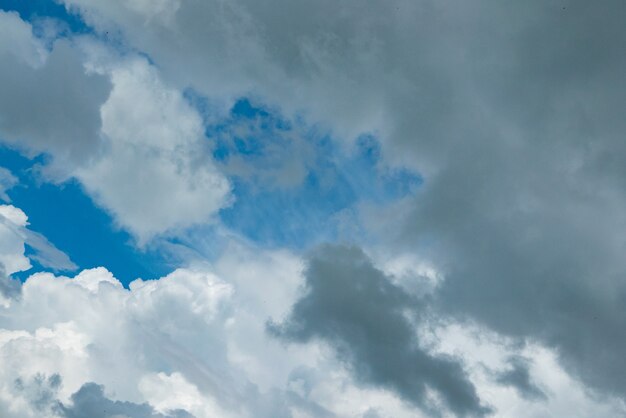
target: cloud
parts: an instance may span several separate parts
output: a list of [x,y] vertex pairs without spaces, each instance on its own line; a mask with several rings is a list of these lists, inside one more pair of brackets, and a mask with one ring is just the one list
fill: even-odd
[[[37,418],[52,410],[60,417],[95,413],[93,408],[131,415],[175,416],[178,409],[198,418],[218,417],[277,417],[360,416],[368,413],[403,418],[435,415],[449,407],[460,413],[483,411],[474,401],[496,405],[498,413],[507,416],[504,411],[530,411],[528,416],[541,417],[553,410],[564,416],[615,416],[622,411],[613,399],[591,400],[582,387],[559,368],[555,354],[544,348],[519,352],[481,330],[474,335],[471,327],[459,323],[456,331],[442,328],[432,342],[419,328],[436,329],[440,325],[412,294],[390,282],[391,277],[378,270],[364,254],[355,248],[329,247],[322,249],[305,265],[304,260],[285,250],[268,251],[222,236],[225,246],[212,264],[196,260],[158,280],[135,280],[127,289],[105,268],[84,270],[72,278],[42,272],[31,275],[23,283],[20,297],[0,306],[0,411],[9,418]],[[506,385],[498,384],[495,373],[508,370],[507,360],[512,354],[535,359],[528,365],[532,383],[549,395],[548,401],[526,400]],[[269,317],[281,321],[283,336],[300,344],[286,344],[265,332]],[[417,408],[420,392],[432,408],[423,415]],[[26,216],[15,208],[12,217],[26,223]]]
[[172,411],[166,414],[157,413],[149,404],[137,404],[129,402],[114,401],[106,397],[102,386],[94,383],[86,383],[75,393],[71,397],[72,406],[59,405],[56,411],[60,417],[69,418],[84,418],[88,417],[99,418],[115,417],[120,416],[131,418],[194,418],[188,412],[181,410]]
[[67,174],[67,165],[74,166],[97,150],[99,145],[100,107],[109,94],[110,84],[106,77],[86,72],[80,54],[68,40],[57,40],[48,52],[42,42],[33,35],[31,25],[21,20],[16,13],[0,11],[1,32],[0,53],[3,63],[0,73],[0,83],[3,93],[0,102],[0,140],[30,155],[46,152],[54,155],[55,170]]
[[53,374],[47,377],[40,373],[27,380],[18,377],[14,383],[16,391],[25,399],[35,412],[46,416],[58,418],[84,418],[99,417],[103,418],[116,417],[139,418],[193,418],[192,415],[183,410],[177,410],[169,411],[165,414],[157,413],[153,407],[146,403],[140,404],[112,400],[106,397],[103,386],[91,382],[83,384],[78,391],[72,394],[67,404],[57,401],[57,394],[63,383],[60,374]]
[[0,265],[5,273],[10,275],[16,272],[28,270],[31,266],[29,259],[24,256],[25,246],[25,238],[23,234],[23,230],[28,224],[28,219],[25,213],[18,208],[11,205],[0,205]]
[[461,1],[406,1],[358,3],[325,1],[305,4],[279,0],[270,4],[247,1],[232,3],[190,1],[171,4],[154,17],[147,8],[118,1],[66,0],[67,4],[98,28],[118,27],[128,43],[149,53],[170,81],[227,100],[249,93],[280,107],[284,115],[303,114],[310,120],[327,124],[338,138],[352,139],[367,131],[379,135],[386,156],[423,172],[424,184],[404,223],[398,220],[382,233],[379,243],[417,254],[444,270],[445,279],[439,295],[440,313],[476,320],[505,335],[537,340],[559,351],[567,367],[596,391],[626,395],[620,358],[626,343],[620,331],[624,325],[622,276],[626,268],[622,260],[624,215],[624,119],[621,111],[626,93],[623,75],[626,64],[622,42],[626,35],[623,21],[625,3],[615,0],[598,5],[576,0],[563,5],[532,0],[512,7],[488,0],[470,5]]
[[459,416],[485,416],[490,410],[481,404],[474,387],[468,379],[461,365],[452,359],[433,356],[421,349],[414,337],[413,324],[405,315],[420,315],[420,302],[391,283],[381,271],[377,270],[359,249],[339,246],[328,246],[318,250],[309,262],[306,274],[307,279],[306,294],[294,304],[292,313],[282,325],[270,324],[270,329],[276,336],[298,342],[305,342],[317,338],[325,341],[335,348],[339,357],[350,366],[358,381],[376,386],[386,387],[397,392],[403,399],[420,407],[430,408],[427,393],[429,389],[435,391],[441,398],[445,406]]
[[100,69],[110,73],[113,86],[111,94],[101,110],[105,150],[89,164],[78,168],[73,174],[98,204],[111,212],[118,224],[134,234],[142,244],[156,234],[197,224],[209,222],[216,212],[230,202],[230,184],[214,165],[207,142],[204,138],[201,117],[186,102],[179,92],[164,85],[160,79],[157,70],[143,58],[131,57]]
[[508,362],[511,368],[500,373],[497,378],[498,383],[505,385],[513,386],[520,394],[523,397],[533,400],[543,400],[547,399],[546,394],[539,388],[535,385],[530,376],[529,369],[529,360],[522,357],[511,357]]
[[[127,290],[104,268],[85,270],[72,278],[37,272],[24,281],[20,298],[0,308],[0,408],[10,418],[41,417],[41,405],[61,405],[67,416],[77,416],[90,408],[106,406],[107,410],[168,415],[175,410],[184,410],[196,417],[284,417],[299,416],[350,416],[374,408],[396,417],[414,417],[417,413],[391,394],[376,388],[361,389],[339,363],[315,343],[289,348],[267,335],[265,325],[269,316],[280,318],[288,313],[300,283],[301,260],[286,252],[266,252],[233,244],[214,267],[202,264],[178,270],[158,280],[134,281]],[[52,388],[45,382],[57,374],[63,383]],[[301,373],[296,370],[316,370],[312,373]],[[16,378],[24,384],[15,386]]]
[[31,247],[35,252],[29,256],[32,260],[36,261],[45,268],[55,271],[73,271],[79,268],[74,262],[72,262],[68,255],[57,248],[45,238],[42,234],[25,228],[23,231],[25,235],[27,245]]
[[0,205],[0,240],[3,251],[0,255],[0,265],[8,275],[21,271],[25,271],[31,268],[31,263],[24,253],[26,244],[34,251],[30,258],[40,263],[43,267],[58,271],[72,271],[78,268],[70,259],[68,255],[58,249],[41,234],[28,229],[28,218],[24,212],[12,205]]
[[[1,70],[3,90],[14,92],[0,99],[0,112],[13,117],[0,120],[4,142],[27,147],[30,153],[48,152],[57,160],[85,163],[73,172],[94,199],[143,242],[158,234],[206,222],[228,202],[229,188],[203,148],[202,122],[177,91],[189,87],[222,103],[223,110],[243,94],[277,107],[288,119],[295,115],[329,127],[334,137],[349,140],[370,132],[382,140],[384,157],[422,172],[424,183],[416,198],[404,200],[401,214],[396,207],[381,209],[368,226],[387,253],[412,254],[439,272],[430,307],[438,317],[464,324],[474,321],[521,345],[534,341],[559,355],[558,359],[574,376],[605,396],[625,397],[624,282],[624,159],[623,76],[624,2],[616,0],[598,4],[575,0],[564,5],[533,0],[512,6],[490,0],[476,2],[423,0],[415,1],[334,2],[248,1],[121,1],[65,0],[65,4],[100,31],[119,31],[130,50],[140,50],[153,60],[105,58],[115,66],[88,59],[87,72],[72,42],[59,41],[47,52],[15,14],[2,13],[0,54],[8,64]],[[285,399],[266,388],[257,393],[242,379],[218,380],[229,374],[215,365],[185,363],[186,353],[162,335],[171,332],[153,324],[150,296],[136,305],[146,329],[129,325],[129,347],[143,346],[138,341],[158,341],[169,350],[167,356],[181,372],[203,395],[222,388],[218,398],[237,399],[243,393],[270,403],[275,415],[285,414]],[[294,305],[294,316],[285,323],[286,336],[309,341],[335,341],[344,365],[353,366],[360,381],[379,382],[383,367],[344,330],[350,316],[318,317],[338,324],[339,330],[328,330],[313,314],[328,292],[323,279],[307,277],[311,293]],[[258,357],[242,348],[252,340],[275,365],[283,354],[256,333],[249,334],[238,328],[238,350],[221,348],[216,359],[232,352],[254,382],[274,382]],[[21,324],[19,337],[34,344],[58,344],[50,335],[93,335],[85,322],[80,331],[38,318],[41,326]],[[100,301],[106,309],[90,311],[93,318],[109,317],[126,295],[109,280],[90,282],[96,293],[80,293],[78,300]],[[170,302],[191,324],[203,323],[185,309],[186,295],[204,287],[167,287],[177,280],[165,280],[157,303],[164,311]],[[378,413],[395,402],[390,398],[361,410],[318,390],[303,391],[326,409]],[[393,319],[390,329],[406,349],[411,323],[396,310],[380,308],[380,317]],[[23,240],[2,229],[8,264],[27,266],[22,253]],[[57,289],[81,282],[45,277],[39,301],[48,301]],[[526,384],[526,368],[515,366],[502,383]],[[372,268],[365,277],[375,295],[381,290],[371,284],[389,278]],[[260,317],[254,328],[266,318],[233,302],[241,320]],[[411,348],[406,355],[439,364],[436,356]],[[170,322],[172,332],[192,346],[199,342]],[[141,404],[135,383],[116,387]],[[384,302],[407,292],[385,284]],[[92,376],[72,380],[69,367],[63,377],[76,390]],[[362,325],[363,338],[379,341],[376,332]],[[372,394],[350,386],[352,399]],[[529,404],[515,399],[516,411],[526,412]],[[102,289],[116,288],[108,305]],[[252,284],[245,294],[268,293]],[[65,114],[78,116],[75,124],[63,123]],[[332,376],[333,388],[350,379]],[[549,407],[571,413],[564,402]],[[537,417],[552,412],[533,405]],[[446,360],[448,375],[461,375]],[[195,356],[214,354],[205,345]],[[354,283],[338,281],[348,293]],[[88,95],[67,88],[70,81]],[[150,376],[163,370],[151,366]],[[150,360],[160,356],[148,350]],[[116,384],[104,378],[106,388]]]
[[[160,80],[158,71],[144,59],[134,54],[124,59],[117,53],[86,35],[54,41],[51,51],[46,50],[42,41],[34,37],[30,24],[23,21],[14,13],[1,12],[4,36],[0,51],[6,62],[0,77],[4,93],[0,105],[0,139],[31,157],[44,153],[50,157],[36,170],[44,180],[60,183],[71,178],[77,179],[94,201],[112,214],[118,225],[130,231],[142,245],[159,233],[208,222],[220,208],[230,203],[230,185],[212,161],[209,145],[205,139],[201,118],[177,90],[168,87]],[[16,44],[23,44],[23,50],[12,48]]]
[[10,204],[11,198],[7,195],[7,191],[9,190],[17,184],[18,180],[10,171],[3,167],[0,167],[0,199]]

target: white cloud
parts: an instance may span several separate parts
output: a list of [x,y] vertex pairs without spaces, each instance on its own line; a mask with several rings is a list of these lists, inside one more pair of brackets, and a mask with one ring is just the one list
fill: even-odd
[[[6,64],[1,68],[0,131],[3,140],[31,155],[48,151],[56,162],[44,173],[77,178],[91,196],[144,244],[154,236],[206,222],[229,201],[229,186],[206,153],[201,119],[176,90],[189,86],[226,104],[245,93],[281,106],[288,118],[297,113],[329,125],[337,136],[348,140],[369,130],[380,135],[386,152],[426,174],[423,192],[402,211],[368,218],[373,228],[399,257],[383,257],[383,266],[403,283],[420,276],[435,283],[432,292],[437,315],[470,316],[521,342],[539,340],[522,354],[536,359],[521,377],[531,378],[550,398],[546,404],[530,403],[511,388],[493,384],[493,376],[480,371],[483,363],[504,370],[505,351],[499,342],[482,346],[460,332],[439,334],[470,366],[479,394],[505,414],[619,415],[620,401],[597,402],[560,368],[559,361],[594,388],[623,395],[623,271],[624,181],[623,50],[624,27],[619,0],[602,7],[576,0],[568,9],[538,1],[510,7],[486,1],[469,6],[461,1],[374,1],[365,7],[359,2],[225,1],[123,1],[65,0],[100,30],[120,30],[131,47],[147,53],[156,65],[134,55],[85,58],[73,42],[59,40],[48,53],[16,14],[0,13],[0,56]],[[16,377],[38,382],[35,373],[60,374],[65,384],[58,393],[65,402],[87,381],[103,383],[112,397],[121,396],[134,403],[149,400],[160,410],[185,404],[201,415],[220,407],[236,415],[279,416],[289,409],[318,417],[332,408],[337,414],[409,414],[392,394],[358,388],[324,346],[315,342],[286,348],[264,335],[265,318],[283,315],[298,294],[299,260],[294,255],[235,248],[211,266],[182,269],[156,282],[137,282],[127,291],[104,269],[85,271],[73,280],[40,273],[27,280],[21,298],[3,307],[0,355],[7,365],[0,396],[10,412],[32,405],[12,384]],[[7,210],[0,239],[8,272],[29,267],[23,254],[25,218],[16,208]],[[501,360],[499,365],[476,359],[484,351]],[[173,386],[182,388],[177,397],[161,396]],[[603,30],[588,30],[600,21]],[[322,374],[301,372],[321,368]]]
[[41,234],[28,229],[28,217],[22,210],[11,205],[0,205],[0,268],[4,274],[8,275],[32,268],[29,260],[24,254],[26,244],[35,251],[30,257],[45,267],[55,270],[71,271],[76,269],[77,267],[64,252],[58,249]]
[[[303,291],[303,259],[288,252],[261,250],[239,242],[232,241],[214,264],[192,263],[158,280],[135,280],[127,290],[104,268],[85,270],[73,278],[44,273],[34,274],[23,283],[21,296],[0,308],[0,409],[10,418],[28,418],[83,410],[91,404],[75,404],[96,389],[90,382],[104,386],[105,404],[132,411],[153,411],[164,416],[177,416],[174,410],[182,410],[196,417],[296,417],[351,416],[414,417],[420,414],[392,392],[356,383],[349,371],[326,344],[313,341],[306,344],[286,345],[267,335],[266,320],[284,318]],[[584,386],[577,383],[562,370],[553,352],[537,345],[521,350],[485,330],[454,325],[439,327],[437,323],[424,329],[424,344],[435,352],[452,354],[463,359],[482,399],[497,407],[501,416],[516,416],[521,410],[540,416],[548,411],[560,411],[569,416],[620,412],[620,403],[613,399],[598,401],[586,394]],[[506,355],[521,354],[533,359],[531,374],[536,383],[549,397],[547,403],[533,402],[494,382],[493,372],[506,368]],[[27,223],[26,215],[17,208],[3,206],[5,218],[22,227]],[[23,247],[7,248],[5,259],[23,260]],[[403,258],[397,263],[391,262],[392,270],[404,271],[410,260]]]
[[[424,341],[434,352],[463,357],[472,378],[476,383],[480,396],[496,408],[498,417],[509,418],[523,417],[536,418],[550,416],[586,417],[595,416],[620,416],[626,414],[626,403],[613,395],[599,395],[590,391],[584,384],[567,373],[562,367],[557,353],[536,343],[531,343],[521,346],[513,340],[502,337],[477,324],[449,322],[425,325],[420,331]],[[541,391],[545,393],[546,399],[526,399],[512,387],[503,385],[496,380],[496,372],[507,369],[507,360],[512,355],[521,355],[529,360],[531,378]]]
[[[1,80],[5,93],[0,100],[0,138],[30,157],[47,152],[53,159],[37,171],[47,180],[61,182],[71,178],[77,179],[94,200],[113,215],[118,225],[130,231],[142,246],[157,234],[211,221],[212,216],[230,201],[230,184],[214,165],[200,116],[185,100],[180,92],[163,84],[157,69],[144,58],[131,54],[123,58],[88,36],[56,41],[48,54],[41,41],[33,36],[31,26],[13,13],[0,12],[3,36],[0,42],[0,53],[7,65],[3,67]],[[137,9],[145,9],[146,4],[137,1]],[[171,8],[163,1],[163,10]],[[12,180],[3,175],[3,182]]]
[[16,272],[27,270],[31,267],[30,261],[24,255],[26,238],[22,229],[28,224],[26,214],[18,208],[11,205],[0,205],[0,264],[4,274],[12,274]]
[[229,202],[230,186],[228,180],[218,171],[210,157],[208,142],[203,137],[203,128],[201,118],[185,101],[180,93],[164,85],[160,80],[156,69],[141,58],[129,58],[102,70],[110,72],[113,89],[109,98],[101,109],[104,144],[100,154],[76,170],[74,174],[97,203],[110,211],[119,225],[132,232],[142,244],[158,233],[199,223],[208,223],[216,212]]

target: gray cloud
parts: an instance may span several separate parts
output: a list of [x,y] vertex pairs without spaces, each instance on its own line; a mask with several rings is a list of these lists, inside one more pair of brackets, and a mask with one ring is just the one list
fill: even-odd
[[511,368],[497,374],[497,382],[505,385],[514,387],[522,397],[531,400],[546,400],[547,398],[546,394],[534,383],[530,375],[529,366],[529,360],[525,358],[517,356],[512,356],[508,362]]
[[17,297],[21,294],[21,282],[18,280],[11,277],[5,273],[4,268],[0,265],[0,295],[8,299],[11,299]]
[[57,392],[61,386],[62,382],[60,375],[54,374],[47,377],[42,374],[37,374],[29,379],[17,378],[14,383],[15,389],[32,405],[34,409],[40,413],[49,413],[56,403]]
[[[101,126],[100,107],[108,96],[111,87],[108,79],[104,76],[86,73],[79,53],[66,39],[55,42],[44,63],[28,55],[38,55],[33,51],[11,51],[11,45],[0,46],[0,53],[3,63],[0,73],[0,87],[3,93],[0,99],[0,139],[30,155],[47,152],[54,156],[57,170],[66,171],[64,165],[81,163],[95,152],[99,144],[99,131]],[[1,18],[6,25],[8,39],[21,38],[16,41],[25,44],[34,49],[43,49],[43,45],[31,46],[39,42],[30,34],[31,27],[23,22],[17,23],[11,21],[19,19],[16,15],[2,12]]]
[[69,405],[58,401],[58,392],[62,385],[62,378],[58,373],[48,376],[37,374],[29,379],[17,378],[14,385],[17,392],[27,400],[34,410],[44,415],[66,418],[116,418],[120,417],[131,418],[194,418],[191,414],[183,410],[177,410],[169,411],[165,414],[156,412],[152,406],[146,403],[140,404],[129,402],[111,400],[105,396],[103,386],[92,382],[83,384],[79,390],[71,395]]
[[65,418],[112,418],[116,417],[139,418],[193,418],[193,416],[187,412],[182,410],[177,410],[162,414],[155,411],[153,407],[148,404],[138,404],[130,402],[114,401],[105,396],[103,386],[92,383],[86,383],[75,393],[71,397],[72,406],[59,404],[55,411]]
[[[339,135],[349,136],[367,131],[377,131],[385,142],[384,153],[424,172],[424,186],[406,222],[394,221],[397,231],[385,230],[387,242],[421,254],[439,265],[446,278],[436,301],[441,313],[478,321],[505,335],[540,342],[558,350],[564,364],[587,384],[606,392],[626,397],[626,364],[622,360],[626,345],[624,230],[626,223],[624,112],[626,57],[624,51],[626,4],[622,0],[548,2],[539,0],[511,3],[488,0],[473,2],[410,1],[334,2],[257,2],[169,1],[161,10],[120,1],[66,0],[98,27],[119,26],[131,44],[149,53],[167,75],[181,85],[191,85],[203,93],[234,97],[251,91],[290,110],[305,108],[312,120],[328,122]],[[301,339],[330,334],[307,325],[310,333],[291,331]]]
[[[426,391],[429,387],[439,394],[447,407],[459,416],[473,415],[482,416],[488,413],[489,409],[481,405],[473,385],[468,379],[459,363],[453,359],[433,356],[418,347],[413,323],[406,317],[406,313],[419,314],[420,303],[398,287],[392,284],[384,274],[373,266],[365,254],[358,247],[326,246],[317,250],[310,260],[306,273],[306,294],[294,304],[289,318],[280,325],[270,323],[268,329],[275,335],[289,341],[302,342],[319,339],[327,342],[336,350],[338,357],[350,367],[356,379],[365,384],[385,387],[398,393],[402,398],[416,406],[429,409]],[[437,414],[433,408],[430,413]]]

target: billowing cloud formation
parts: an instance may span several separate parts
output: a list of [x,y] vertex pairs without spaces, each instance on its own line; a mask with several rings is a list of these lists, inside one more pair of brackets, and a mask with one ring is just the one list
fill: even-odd
[[[424,172],[424,188],[398,232],[399,242],[384,231],[385,244],[419,253],[443,268],[446,277],[439,299],[442,312],[473,318],[508,336],[537,339],[561,352],[563,361],[586,383],[604,392],[626,395],[621,358],[625,347],[621,277],[626,269],[622,258],[625,196],[623,190],[623,142],[626,57],[623,53],[625,3],[615,0],[599,6],[581,0],[562,4],[533,1],[513,6],[487,0],[470,5],[461,1],[374,2],[368,4],[324,2],[305,4],[278,0],[269,5],[246,0],[225,5],[219,2],[171,2],[157,14],[138,3],[71,0],[65,1],[98,28],[118,27],[130,43],[150,53],[174,82],[225,97],[251,91],[287,109],[306,109],[310,118],[327,122],[340,137],[351,138],[367,130],[380,134],[387,154]],[[188,64],[184,72],[177,69],[180,61]]]
[[[213,165],[208,144],[203,139],[203,128],[200,116],[184,100],[181,93],[165,86],[159,78],[158,71],[143,58],[135,57],[124,59],[87,37],[54,42],[52,50],[47,52],[43,40],[33,36],[31,25],[21,20],[16,13],[0,12],[3,33],[0,53],[5,63],[0,78],[5,93],[0,101],[0,139],[30,156],[46,153],[52,158],[40,171],[46,179],[61,183],[71,177],[78,179],[96,202],[113,214],[119,226],[126,228],[143,244],[158,233],[209,221],[216,211],[228,204],[230,188],[228,181]],[[163,199],[163,190],[168,190],[168,199]]]
[[[28,383],[35,375],[63,377],[56,396],[68,409],[84,384],[102,385],[113,405],[146,405],[160,415],[179,408],[196,416],[416,416],[414,405],[440,405],[458,415],[487,412],[481,405],[489,405],[501,416],[622,416],[626,394],[624,284],[624,142],[625,2],[611,0],[598,4],[577,0],[561,3],[532,0],[512,6],[496,1],[377,0],[370,2],[217,1],[65,0],[64,4],[95,29],[99,38],[87,35],[45,44],[16,14],[0,13],[1,88],[10,93],[0,98],[0,139],[28,155],[50,154],[40,172],[45,180],[77,179],[88,194],[143,245],[160,234],[175,236],[191,226],[210,223],[215,214],[231,202],[231,183],[214,162],[204,123],[185,90],[214,102],[210,117],[218,117],[242,96],[252,97],[291,118],[322,125],[336,142],[370,134],[381,140],[383,158],[419,171],[424,181],[418,195],[378,208],[359,207],[350,212],[366,231],[362,245],[372,260],[355,250],[314,256],[305,278],[300,275],[298,255],[234,245],[222,236],[212,265],[190,265],[154,282],[139,281],[126,290],[104,269],[84,271],[73,279],[38,273],[25,281],[20,298],[6,298],[0,318],[0,403],[11,417],[36,416],[36,399],[15,387],[16,378]],[[14,207],[1,231],[4,294],[14,295],[10,274],[30,265],[23,252],[25,219]],[[277,164],[274,170],[259,169],[242,158],[221,167],[233,175],[255,176],[284,187],[296,187],[308,167],[301,156],[294,164]],[[278,334],[304,343],[283,345],[265,333],[264,322],[270,317],[283,325]],[[429,270],[407,268],[397,275],[384,267],[424,264]],[[350,279],[356,258],[363,280]],[[198,258],[204,257],[201,241],[190,244]],[[295,289],[302,279],[308,292],[298,298]],[[382,303],[370,307],[364,295],[376,296]],[[382,363],[375,350],[400,363]],[[396,342],[391,347],[381,343],[385,334]],[[497,355],[499,362],[489,362],[484,352]],[[591,388],[599,403],[584,394]],[[107,42],[109,31],[120,44]]]
[[214,166],[208,145],[203,138],[203,129],[200,116],[185,101],[180,93],[163,85],[155,68],[148,64],[145,59],[136,58],[102,69],[110,74],[113,85],[111,95],[101,109],[103,123],[102,132],[105,150],[89,164],[81,166],[74,174],[97,203],[111,211],[118,223],[136,235],[140,242],[144,242],[157,233],[210,221],[211,215],[228,203],[230,188],[228,181]]
[[405,315],[419,314],[420,302],[392,284],[384,274],[373,266],[362,252],[355,248],[335,247],[328,246],[319,250],[310,261],[306,274],[307,280],[306,295],[295,304],[289,318],[284,325],[270,325],[270,330],[279,336],[301,342],[316,338],[323,339],[336,349],[340,358],[348,363],[358,379],[366,383],[389,388],[396,391],[407,401],[423,407],[429,407],[426,397],[427,389],[435,390],[446,406],[459,416],[474,415],[481,416],[490,411],[481,405],[474,388],[458,363],[450,359],[433,357],[419,347],[415,338],[414,325]]
[[[85,270],[72,278],[37,272],[24,282],[20,297],[8,300],[0,309],[0,409],[7,418],[62,417],[78,417],[94,408],[106,408],[109,418],[123,412],[131,418],[149,416],[160,417],[282,417],[422,416],[413,405],[431,407],[426,417],[449,408],[461,415],[485,412],[478,399],[500,411],[527,411],[529,416],[541,417],[553,410],[568,416],[606,416],[620,411],[614,400],[592,401],[581,387],[560,370],[555,360],[538,349],[522,354],[535,359],[517,383],[539,385],[550,397],[540,402],[506,391],[512,379],[498,384],[498,373],[508,374],[511,349],[496,343],[482,347],[492,338],[480,331],[478,341],[457,331],[442,330],[435,339],[417,340],[419,326],[431,327],[414,297],[389,282],[394,278],[374,267],[368,257],[355,248],[324,247],[311,260],[303,277],[301,260],[285,251],[263,251],[233,242],[212,266],[204,264],[182,268],[158,280],[136,280],[127,290],[104,268]],[[283,324],[282,334],[304,344],[283,344],[265,330],[270,317]]]

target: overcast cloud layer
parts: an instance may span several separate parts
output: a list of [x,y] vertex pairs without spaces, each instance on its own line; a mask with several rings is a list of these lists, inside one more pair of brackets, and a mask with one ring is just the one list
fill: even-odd
[[[55,16],[0,10],[0,146],[0,290],[0,415],[7,418],[58,417],[200,418],[207,417],[616,417],[626,415],[626,257],[626,137],[626,3],[620,0],[582,1],[362,1],[57,0]],[[120,283],[106,267],[84,266],[32,226],[18,199],[44,186],[62,190],[71,183],[111,220],[100,228],[127,234],[136,254],[154,253],[171,269],[169,274]],[[85,230],[80,244],[105,250]],[[26,169],[11,155],[25,157]]]

